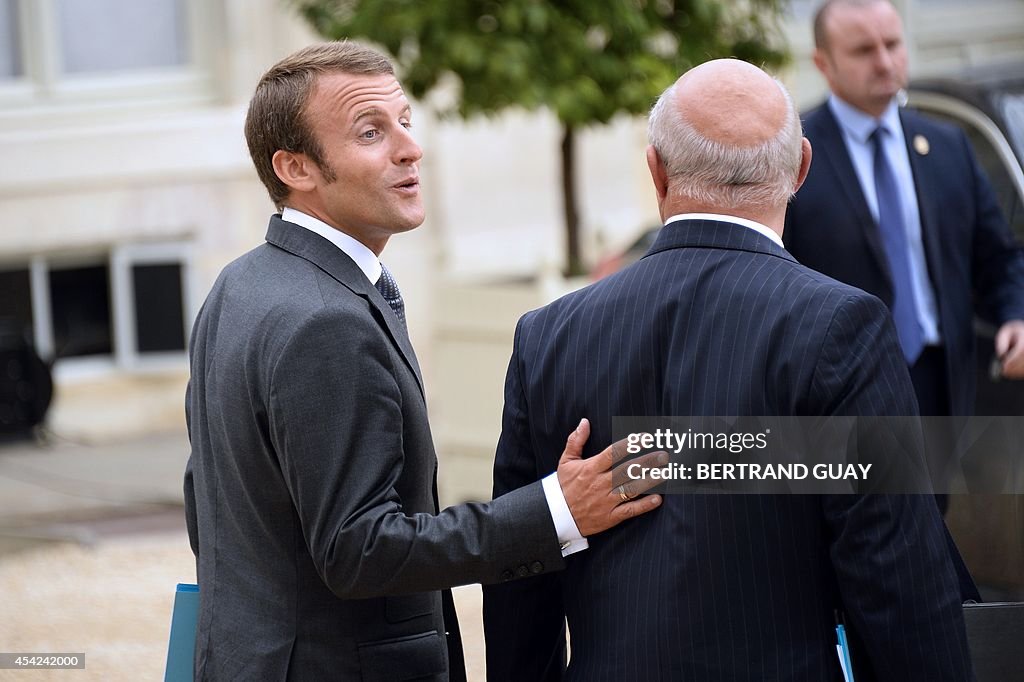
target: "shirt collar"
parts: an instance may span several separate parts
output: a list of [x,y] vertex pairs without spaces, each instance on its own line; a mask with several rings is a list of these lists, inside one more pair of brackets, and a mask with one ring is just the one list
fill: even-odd
[[891,134],[896,135],[901,130],[897,99],[893,98],[881,116],[877,119],[856,108],[843,100],[833,93],[829,96],[828,104],[840,127],[846,136],[862,144],[867,144],[870,136],[880,124]]
[[281,215],[282,220],[289,222],[307,229],[327,239],[352,259],[369,280],[374,286],[382,273],[382,267],[376,255],[366,246],[349,235],[337,229],[310,215],[289,207],[285,207]]
[[666,225],[672,222],[680,220],[709,220],[735,223],[753,230],[772,240],[780,247],[785,248],[781,237],[772,229],[758,222],[743,218],[722,214],[700,213],[687,213],[675,215],[664,221]]

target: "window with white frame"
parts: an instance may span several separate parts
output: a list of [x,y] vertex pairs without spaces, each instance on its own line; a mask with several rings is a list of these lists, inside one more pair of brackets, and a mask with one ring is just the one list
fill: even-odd
[[184,0],[57,0],[54,5],[60,61],[58,66],[62,74],[114,72],[138,69],[185,66],[188,50]]
[[189,246],[183,243],[120,246],[108,253],[37,256],[25,263],[0,265],[0,287],[8,294],[0,299],[0,318],[15,322],[25,335],[32,340],[40,356],[61,362],[98,361],[126,368],[151,366],[167,361],[180,362],[186,348],[188,325],[192,316],[190,285],[191,270]]
[[0,79],[9,80],[21,75],[23,71],[21,60],[21,50],[19,38],[17,6],[15,0],[0,0]]
[[166,97],[183,94],[196,95],[198,90],[209,90],[210,80],[203,66],[208,60],[203,48],[209,41],[211,2],[200,0],[0,0],[0,94],[7,103],[17,102],[37,104],[43,101],[72,101],[93,96],[148,94]]

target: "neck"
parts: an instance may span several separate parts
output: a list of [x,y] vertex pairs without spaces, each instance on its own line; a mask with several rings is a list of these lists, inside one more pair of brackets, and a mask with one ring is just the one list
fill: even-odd
[[320,221],[333,229],[343,233],[367,247],[379,258],[387,243],[388,237],[384,236],[379,239],[367,239],[365,235],[355,234],[353,231],[340,226],[333,221],[326,210],[321,206],[295,197],[293,192],[293,196],[288,197],[281,208],[289,208],[299,211]]
[[892,101],[892,97],[879,102],[869,101],[867,102],[863,101],[855,104],[836,94],[837,98],[850,107],[875,119],[879,119],[885,112]]

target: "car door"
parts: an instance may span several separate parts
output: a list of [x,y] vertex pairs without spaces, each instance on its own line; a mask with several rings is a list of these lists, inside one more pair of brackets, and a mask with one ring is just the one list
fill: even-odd
[[[967,565],[985,599],[991,601],[1024,599],[1024,495],[952,495],[946,520]],[[1024,179],[1020,159],[1004,133],[987,114],[960,99],[932,92],[912,92],[910,103],[930,116],[959,125],[970,139],[979,161],[992,185],[1004,214],[1018,240],[1024,243]],[[997,329],[989,322],[975,318],[977,387],[976,414],[999,416],[1024,415],[1024,381],[1004,380],[999,375],[994,364],[994,337]],[[1024,146],[1024,113],[1007,124],[1019,124],[1018,154]],[[1019,113],[1024,112],[1024,97],[1018,95]]]
[[[935,118],[956,124],[963,129],[972,143],[979,162],[990,180],[1004,214],[1018,240],[1024,243],[1024,173],[1021,162],[1001,129],[987,114],[960,99],[932,92],[911,92],[910,100],[911,105]],[[1024,381],[1011,381],[1000,378],[995,361],[994,347],[995,325],[976,317],[975,328],[977,349],[976,368],[978,390],[975,413],[979,415],[1024,415]],[[1018,96],[1023,104],[1024,96]],[[1018,134],[1024,136],[1024,129]],[[1009,123],[1019,123],[1010,119]],[[1019,121],[1023,129],[1024,121]]]

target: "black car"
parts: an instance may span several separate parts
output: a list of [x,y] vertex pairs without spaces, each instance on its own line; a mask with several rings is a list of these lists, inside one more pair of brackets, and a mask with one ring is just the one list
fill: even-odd
[[[908,91],[908,104],[931,116],[951,122],[964,129],[996,193],[1002,210],[1018,240],[1024,241],[1024,65],[1018,63],[949,77],[914,81]],[[1024,599],[1024,495],[971,495],[951,498],[947,522],[985,599]],[[1000,379],[993,346],[996,329],[992,324],[976,318],[975,327],[977,350],[977,395],[975,411],[978,415],[1024,415],[1024,382]]]

